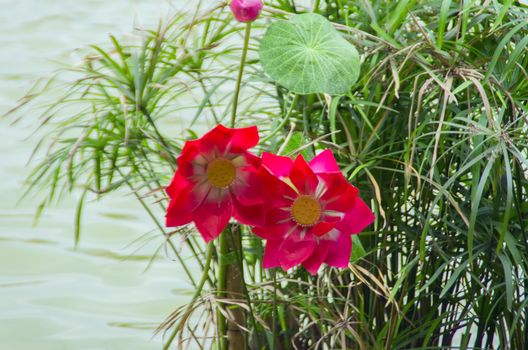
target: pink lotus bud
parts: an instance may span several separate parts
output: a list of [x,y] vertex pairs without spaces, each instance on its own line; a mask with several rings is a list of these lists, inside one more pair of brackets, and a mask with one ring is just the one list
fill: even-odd
[[263,0],[232,0],[231,5],[230,3],[230,8],[236,19],[240,22],[251,22],[255,20],[259,15],[263,7]]

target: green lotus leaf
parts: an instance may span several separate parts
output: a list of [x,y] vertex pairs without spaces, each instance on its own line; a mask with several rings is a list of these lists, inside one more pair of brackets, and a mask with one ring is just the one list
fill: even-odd
[[332,95],[340,95],[349,91],[358,78],[360,69],[359,55],[355,47],[341,36],[331,23],[323,16],[316,14],[301,14],[293,17],[288,21],[283,20],[273,23],[268,29],[262,40],[260,47],[260,60],[265,72],[280,85],[297,94],[324,93]]

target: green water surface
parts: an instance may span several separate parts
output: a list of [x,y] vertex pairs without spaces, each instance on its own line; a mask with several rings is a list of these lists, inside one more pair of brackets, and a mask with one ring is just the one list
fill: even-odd
[[[26,164],[36,140],[27,138],[31,131],[32,115],[27,115],[25,123],[11,127],[7,120],[0,120],[0,350],[119,349],[160,349],[161,337],[153,335],[153,329],[175,308],[189,299],[190,288],[178,263],[161,255],[148,271],[144,271],[150,256],[161,241],[155,238],[144,246],[133,241],[155,228],[133,198],[125,194],[88,205],[79,251],[73,251],[73,219],[76,194],[46,212],[37,226],[32,225],[37,202],[30,198],[19,202],[29,168]],[[160,17],[175,12],[180,1],[139,0],[0,0],[0,114],[12,107],[37,78],[48,75],[64,63],[75,63],[81,56],[74,50],[93,43],[105,43],[109,32],[124,37],[136,26],[153,27]]]

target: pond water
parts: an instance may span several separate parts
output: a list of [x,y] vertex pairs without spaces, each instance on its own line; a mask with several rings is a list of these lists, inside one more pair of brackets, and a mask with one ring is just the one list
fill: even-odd
[[[160,336],[153,336],[153,330],[168,313],[189,299],[192,292],[178,264],[162,256],[145,272],[150,256],[160,242],[156,240],[145,246],[130,243],[153,229],[151,221],[127,194],[88,205],[79,250],[73,251],[73,219],[76,195],[63,201],[60,205],[47,210],[37,226],[32,226],[37,203],[30,198],[20,202],[24,180],[30,171],[26,164],[36,140],[27,138],[31,131],[30,124],[12,126],[5,120],[0,120],[0,244],[0,349],[24,350],[92,349],[160,349]],[[185,1],[137,0],[0,0],[0,115],[12,107],[37,78],[48,75],[63,63],[74,63],[78,58],[74,50],[92,43],[105,43],[109,32],[121,37],[137,26],[152,27],[160,17],[175,12]]]

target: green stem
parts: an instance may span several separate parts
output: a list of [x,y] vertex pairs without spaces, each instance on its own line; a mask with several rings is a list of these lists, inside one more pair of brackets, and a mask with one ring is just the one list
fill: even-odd
[[[227,289],[244,283],[241,271],[233,271],[238,268],[230,265],[232,264],[227,257],[230,253],[235,252],[241,249],[241,235],[237,231],[236,225],[232,227],[227,227],[222,233],[219,238],[219,261],[218,282],[217,295],[219,299],[231,295]],[[236,124],[237,111],[241,86],[248,49],[251,30],[251,22],[247,22],[245,30],[244,41],[234,96],[230,123],[230,127],[234,128]],[[218,346],[220,350],[224,350],[233,346],[239,346],[239,341],[232,341],[228,343],[227,334],[229,324],[220,310],[225,306],[220,305],[217,312]],[[229,236],[237,241],[238,244],[229,244]],[[228,287],[228,279],[230,279]]]
[[152,126],[155,133],[158,138],[158,140],[165,149],[166,152],[172,163],[169,163],[173,170],[174,170],[177,163],[176,159],[169,149],[171,149],[167,142],[166,142],[164,138],[159,131],[150,113],[144,106],[140,106],[140,109],[143,114],[147,119],[149,123]]
[[192,276],[193,276],[185,264],[178,251],[170,239],[170,235],[166,233],[164,228],[144,200],[139,194],[132,184],[118,166],[116,169],[122,178],[125,179],[125,182],[131,190],[136,198],[151,218],[165,238],[167,242],[178,259],[181,264],[194,287],[196,287],[196,284]]
[[[218,270],[218,277],[217,298],[223,298],[225,294],[226,280],[226,276],[228,260],[226,256],[228,252],[228,245],[227,236],[231,233],[228,226],[221,234],[219,238],[218,249],[219,249],[218,258],[219,269]],[[219,350],[223,350],[227,348],[227,346],[225,318],[223,314],[220,310],[221,306],[217,307],[217,319],[218,341],[218,346]]]
[[180,263],[184,269],[190,281],[195,288],[196,284],[193,278],[193,275],[188,268],[170,238],[170,235],[165,232],[164,228],[153,213],[152,211],[130,183],[127,180],[127,184],[131,189],[135,196],[145,210],[154,222],[160,231],[164,236],[171,249],[175,254]]
[[[165,231],[164,227],[155,216],[150,209],[143,199],[137,192],[137,191],[127,179],[128,185],[149,215],[156,224],[161,232],[165,237],[167,241],[170,246],[185,270],[193,285],[193,286],[197,286],[193,279],[192,275],[171,240],[169,234]],[[148,179],[144,176],[142,171],[139,169],[138,164],[131,160],[132,167],[136,173],[138,173],[144,183],[148,184],[149,183]],[[196,251],[191,241],[189,240],[185,240],[187,244],[192,251],[194,255],[192,256],[196,256]],[[148,163],[148,159],[146,155],[143,150],[143,154],[146,162],[141,163],[144,165]],[[203,268],[202,263],[199,258],[197,260],[201,268]],[[159,201],[161,207],[164,212],[165,208],[161,201]],[[125,178],[125,175],[117,168],[122,177]],[[148,186],[150,192],[154,190],[150,185],[146,185]],[[163,186],[156,180],[159,189]]]
[[273,277],[273,298],[272,319],[272,339],[271,350],[276,350],[276,336],[277,308],[277,288],[276,273],[276,269],[272,269],[271,273]]
[[[235,250],[238,266],[238,271],[233,271],[236,275],[239,280],[240,288],[239,288],[245,298],[245,301],[248,307],[248,312],[251,319],[252,326],[256,331],[257,325],[252,306],[251,298],[247,286],[245,282],[244,267],[244,259],[242,249],[242,243],[243,227],[237,226],[232,226],[232,233],[231,237],[233,241],[232,246],[236,247]],[[247,323],[244,310],[240,308],[238,317],[245,327]],[[258,334],[255,339],[256,344],[257,348],[261,349],[260,342]],[[244,337],[245,343],[245,348],[248,348],[247,337]],[[238,239],[238,242],[234,242],[235,239]],[[238,246],[234,245],[238,243]]]
[[251,28],[252,22],[248,22],[246,25],[243,49],[239,68],[237,81],[234,96],[233,106],[230,124],[230,127],[234,128],[236,119],[239,96],[241,85],[244,69],[248,51]]
[[261,139],[261,143],[267,142],[268,141],[275,135],[284,128],[284,127],[289,120],[298,100],[299,96],[300,95],[295,95],[294,98],[286,115],[281,122],[277,128],[269,133],[265,138]]
[[313,12],[317,13],[319,12],[320,0],[316,0],[314,6]]
[[[228,240],[230,234],[232,238],[236,228],[226,228],[219,237],[218,248],[219,252],[218,257],[218,262],[219,266],[218,273],[218,284],[217,295],[219,299],[223,298],[226,294],[227,278],[233,278],[233,273],[232,269],[228,269],[229,261],[227,255],[236,248],[232,244],[230,248]],[[240,93],[240,88],[242,84],[242,78],[244,74],[244,68],[246,61],[249,45],[249,40],[251,33],[251,22],[246,23],[246,30],[244,36],[244,46],[242,49],[242,56],[240,59],[240,65],[238,68],[238,75],[235,90],[235,95],[233,101],[233,107],[229,127],[234,128],[236,124],[236,120],[238,104]],[[225,318],[221,311],[222,306],[219,306],[217,310],[218,348],[221,350],[227,349],[228,344],[227,333],[227,326]],[[243,278],[240,274],[235,278]],[[236,238],[240,241],[240,235]]]
[[208,247],[205,265],[203,271],[203,273],[192,299],[181,319],[177,327],[176,327],[166,343],[163,348],[163,350],[167,350],[182,327],[189,316],[196,301],[200,296],[204,286],[209,277],[209,272],[213,254],[214,250],[214,246],[213,242],[209,242]]

